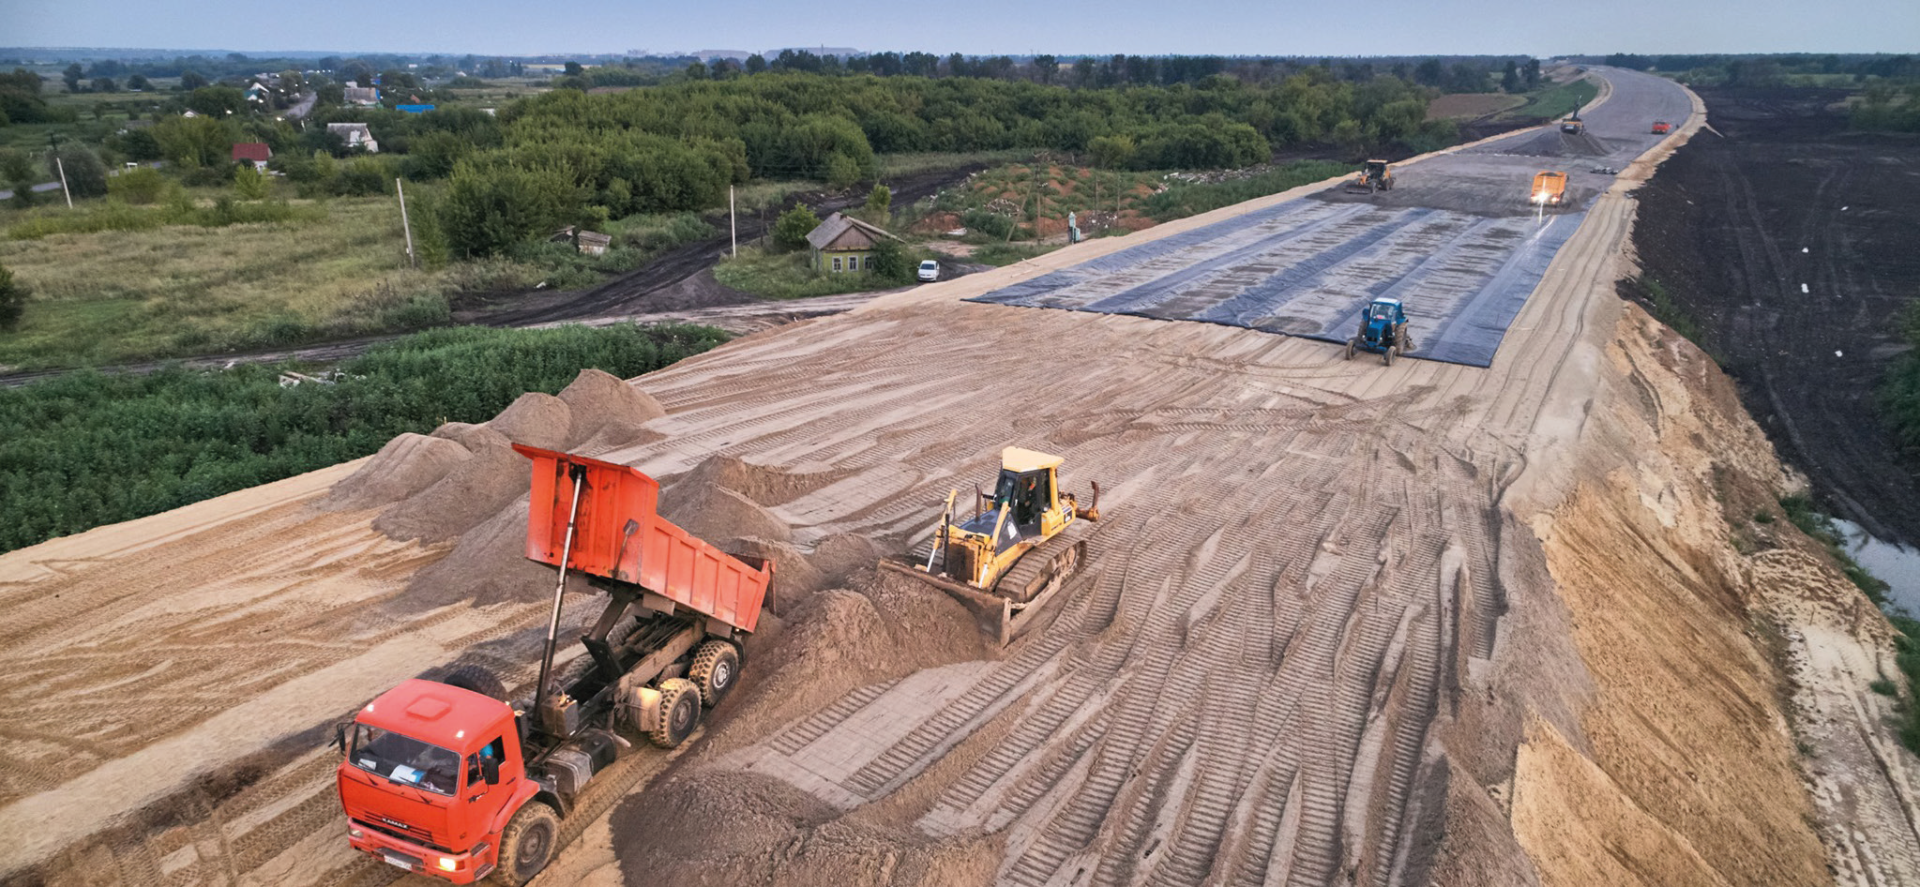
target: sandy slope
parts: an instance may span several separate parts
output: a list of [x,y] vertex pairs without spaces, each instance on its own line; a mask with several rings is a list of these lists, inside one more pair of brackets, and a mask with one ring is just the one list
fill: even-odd
[[[1623,192],[1644,166],[1599,198],[1515,323],[1491,368],[1343,360],[1333,346],[1227,327],[962,303],[965,297],[1126,245],[1097,240],[1019,266],[881,298],[854,312],[758,334],[637,381],[667,415],[565,442],[673,479],[695,471],[740,495],[704,498],[703,533],[747,536],[783,562],[779,615],[756,644],[747,687],[678,764],[653,752],[633,756],[595,808],[659,771],[668,775],[613,813],[573,820],[586,837],[554,877],[609,883],[1179,884],[1600,883],[1624,864],[1647,883],[1802,881],[1828,858],[1803,810],[1838,818],[1866,797],[1861,839],[1829,842],[1896,873],[1904,769],[1840,768],[1812,797],[1800,786],[1777,667],[1742,631],[1747,610],[1802,620],[1798,579],[1728,606],[1731,566],[1706,582],[1688,558],[1623,575],[1699,610],[1697,633],[1672,637],[1618,624],[1604,574],[1684,547],[1714,558],[1719,515],[1679,493],[1680,461],[1640,462],[1641,453],[1713,446],[1638,408],[1644,392],[1702,384],[1657,353],[1610,292],[1634,206]],[[496,444],[454,428],[428,450],[445,458],[398,508],[337,511],[313,505],[344,468],[0,557],[0,596],[29,616],[0,631],[0,653],[32,679],[6,689],[43,719],[7,737],[5,823],[35,838],[6,852],[62,884],[117,871],[119,882],[382,883],[393,875],[346,852],[324,752],[289,749],[258,759],[256,778],[221,792],[183,778],[267,748],[276,734],[322,725],[402,675],[466,656],[503,667],[525,664],[540,575],[516,567],[516,504],[479,487]],[[939,596],[849,574],[847,567],[923,536],[945,491],[990,479],[999,447],[1016,443],[1063,454],[1067,487],[1105,486],[1094,568],[1065,594],[1050,626],[997,655],[981,651],[963,614]],[[1859,696],[1821,688],[1868,668],[1871,635],[1848,629],[1807,643],[1812,704],[1841,712]],[[468,504],[457,528],[405,543],[378,531],[432,495]],[[523,428],[578,428],[606,399],[520,405]],[[1673,731],[1698,708],[1723,706],[1742,745]],[[1723,645],[1695,672],[1670,671],[1661,655],[1706,633]],[[44,691],[108,698],[81,730]],[[1905,760],[1864,727],[1835,754]],[[1155,229],[1163,235],[1304,194],[1304,189]],[[1676,755],[1709,786],[1687,797],[1670,791]],[[1740,464],[1761,479],[1771,452],[1752,451]],[[1632,612],[1659,623],[1659,598]],[[1779,808],[1746,816],[1754,797]]]

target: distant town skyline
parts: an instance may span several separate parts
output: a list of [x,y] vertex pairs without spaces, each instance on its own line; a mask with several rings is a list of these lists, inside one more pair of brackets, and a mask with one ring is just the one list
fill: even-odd
[[1175,5],[1137,0],[1058,4],[987,0],[958,5],[906,5],[878,0],[842,0],[827,15],[815,6],[759,0],[717,0],[707,3],[592,6],[559,13],[553,7],[500,0],[427,0],[403,6],[352,0],[311,7],[263,7],[237,0],[199,0],[193,4],[126,0],[65,0],[56,4],[0,0],[0,42],[19,47],[217,47],[246,52],[393,52],[502,55],[619,54],[642,48],[654,52],[817,46],[978,55],[1010,54],[1447,55],[1776,52],[1910,52],[1920,49],[1920,4],[1909,0],[1753,0],[1736,9],[1703,0],[1623,0],[1582,10],[1469,0],[1382,0],[1358,6],[1234,0],[1195,0]]

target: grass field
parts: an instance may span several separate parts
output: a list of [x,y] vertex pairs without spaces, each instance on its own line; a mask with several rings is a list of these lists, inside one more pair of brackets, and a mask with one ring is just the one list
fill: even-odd
[[1528,96],[1525,104],[1499,115],[1499,119],[1529,119],[1550,120],[1562,117],[1592,101],[1598,92],[1598,87],[1588,79],[1582,79],[1546,87]]
[[737,257],[722,259],[714,269],[715,280],[728,287],[769,299],[795,299],[890,288],[888,284],[865,272],[834,273],[817,271],[808,267],[808,251],[781,252],[765,247],[742,247]]
[[236,225],[228,227],[171,226],[145,231],[60,234],[29,241],[0,240],[0,261],[34,292],[19,330],[0,336],[0,365],[21,369],[116,363],[176,355],[272,347],[329,336],[419,327],[446,319],[446,274],[406,268],[398,209],[390,198],[334,199],[317,205],[320,221]]

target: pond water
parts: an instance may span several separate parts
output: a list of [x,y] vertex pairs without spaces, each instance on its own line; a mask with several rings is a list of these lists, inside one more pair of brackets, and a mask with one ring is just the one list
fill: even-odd
[[1920,616],[1920,551],[1908,546],[1883,541],[1868,534],[1859,526],[1846,520],[1834,519],[1833,524],[1843,536],[1848,553],[1867,571],[1890,585],[1889,598],[1890,608],[1902,610],[1909,615]]

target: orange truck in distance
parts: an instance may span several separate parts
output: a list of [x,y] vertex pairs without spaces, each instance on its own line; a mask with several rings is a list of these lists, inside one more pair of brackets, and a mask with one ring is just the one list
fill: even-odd
[[1533,179],[1530,193],[1529,202],[1537,206],[1560,206],[1564,200],[1567,181],[1566,173],[1558,171],[1540,171]]
[[[463,885],[491,876],[510,887],[524,884],[548,865],[560,836],[559,820],[570,813],[586,786],[631,746],[623,731],[669,748],[680,744],[737,682],[743,660],[741,642],[755,627],[773,575],[771,563],[725,553],[658,516],[659,483],[634,468],[515,444],[533,463],[526,556],[559,569],[534,698],[510,704],[501,680],[476,665],[456,669],[439,681],[410,679],[370,702],[335,733],[344,757],[336,771],[351,846],[401,869]],[[586,653],[564,681],[554,675],[554,657],[567,571],[580,572],[610,599],[581,640]]]
[[1663,120],[1657,120],[1652,124],[1651,131],[1652,134],[1668,134],[1671,130],[1671,124]]

